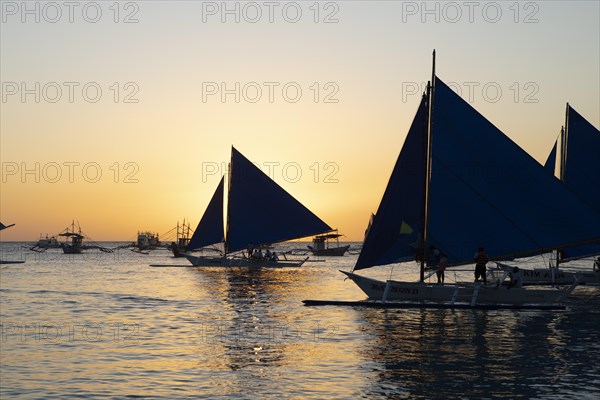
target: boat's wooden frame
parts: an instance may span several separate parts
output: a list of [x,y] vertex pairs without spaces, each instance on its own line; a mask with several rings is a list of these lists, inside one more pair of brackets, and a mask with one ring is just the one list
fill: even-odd
[[243,267],[266,268],[295,268],[300,267],[307,261],[309,257],[298,260],[284,260],[272,261],[264,259],[260,259],[237,256],[197,256],[189,254],[184,254],[185,258],[195,267]]

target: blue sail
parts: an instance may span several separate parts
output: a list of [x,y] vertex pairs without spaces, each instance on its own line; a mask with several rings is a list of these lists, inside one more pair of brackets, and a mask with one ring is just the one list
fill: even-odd
[[544,165],[544,166],[548,172],[549,173],[553,175],[554,175],[556,164],[556,159],[557,145],[558,141],[556,141]]
[[568,114],[565,169],[562,179],[566,185],[574,191],[585,201],[591,206],[600,209],[600,131],[597,129],[571,107],[569,105]]
[[256,245],[280,242],[327,232],[333,230],[329,226],[289,194],[234,148],[232,148],[232,154],[229,189],[226,246],[227,252],[234,252],[245,248],[250,243]]
[[224,231],[223,218],[223,206],[224,184],[224,178],[222,178],[209,203],[189,243],[186,248],[187,251],[195,250],[210,245],[223,242]]
[[436,78],[431,129],[431,165],[429,191],[427,242],[437,247],[448,256],[450,263],[470,263],[477,248],[483,245],[491,258],[507,258],[537,253],[566,245],[600,239],[600,214],[582,201],[541,165],[462,99],[438,78]]
[[395,165],[379,207],[374,217],[355,267],[355,270],[367,268],[377,265],[383,265],[414,259],[421,229],[424,210],[425,156],[425,141],[427,125],[427,109],[426,98],[423,97]]
[[[567,116],[566,147],[564,165],[564,170],[562,178],[563,182],[583,200],[600,212],[600,132],[574,109],[567,104]],[[564,259],[600,254],[600,244],[592,244],[564,250],[562,255]]]

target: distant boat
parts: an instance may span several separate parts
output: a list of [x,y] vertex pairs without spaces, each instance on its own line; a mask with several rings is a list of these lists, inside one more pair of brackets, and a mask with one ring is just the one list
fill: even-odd
[[152,250],[156,249],[162,245],[159,238],[159,234],[149,231],[138,231],[137,236],[137,241],[134,246],[141,250]]
[[[313,255],[320,256],[343,256],[348,249],[349,249],[350,245],[340,246],[339,243],[339,237],[344,236],[340,234],[336,230],[331,233],[328,233],[315,236],[312,241],[312,246],[310,245],[307,246]],[[329,241],[333,239],[336,241],[336,245],[331,247]]]
[[86,238],[82,232],[79,223],[78,223],[76,231],[74,222],[73,220],[69,230],[69,226],[62,232],[57,235],[65,238],[65,242],[60,242],[60,246],[62,249],[64,254],[81,254],[84,250],[97,249],[103,252],[111,253],[113,250],[101,246],[95,245],[88,245],[83,243],[83,240]]
[[[0,264],[20,264],[26,262],[24,261],[16,261],[4,260],[0,260]],[[2,231],[9,228],[13,226],[15,226],[15,224],[5,225],[4,224],[0,222],[0,231]]]
[[44,238],[40,233],[40,239],[36,242],[34,246],[31,247],[30,250],[40,252],[42,252],[48,249],[55,248],[61,248],[60,244],[55,236],[48,236],[48,234],[46,234]]
[[81,254],[83,249],[83,243],[84,235],[82,235],[80,227],[78,223],[78,231],[75,230],[74,220],[72,223],[70,231],[68,226],[64,231],[59,234],[59,236],[64,237],[66,241],[59,244],[65,254]]
[[224,236],[223,214],[224,176],[220,181],[187,247],[188,252],[221,243],[225,244],[222,256],[196,256],[186,253],[185,257],[195,266],[217,265],[222,266],[300,267],[308,257],[300,260],[286,260],[284,255],[277,255],[270,259],[256,258],[252,250],[276,243],[333,231],[330,227],[278,185],[238,151],[233,146],[229,171],[228,205],[227,210],[227,229]]
[[452,285],[434,285],[425,282],[425,250],[434,247],[448,258],[450,266],[472,264],[474,251],[483,245],[491,259],[506,260],[600,240],[600,215],[546,172],[542,166],[448,87],[434,72],[409,131],[354,269],[355,270],[419,259],[421,264],[419,282],[381,281],[342,271],[372,299],[389,300],[442,302],[451,305],[462,301],[474,306],[480,304],[513,305],[561,303],[576,285],[561,289],[504,288],[501,280],[490,285],[459,283]]
[[169,247],[175,257],[184,257],[184,253],[190,241],[191,237],[190,235],[191,229],[189,222],[186,225],[186,220],[184,219],[181,227],[178,221],[177,223],[176,230],[176,241],[171,243]]

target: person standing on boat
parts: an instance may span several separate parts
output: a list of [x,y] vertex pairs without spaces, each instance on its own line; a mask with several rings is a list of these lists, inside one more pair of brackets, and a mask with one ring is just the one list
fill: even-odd
[[508,286],[509,289],[513,287],[517,288],[521,288],[523,285],[523,276],[518,267],[514,267],[510,275],[511,275],[511,280]]
[[480,277],[481,277],[485,286],[487,283],[487,279],[486,277],[487,273],[486,269],[486,265],[489,261],[484,248],[480,247],[474,257],[476,264],[474,274],[475,278],[475,282],[478,282]]
[[448,266],[448,258],[442,253],[440,253],[440,260],[438,264],[436,272],[439,286],[444,284],[445,276],[445,271]]
[[428,267],[432,267],[437,266],[441,258],[441,253],[439,249],[432,245],[428,247],[426,263]]
[[599,257],[594,261],[593,271],[598,272],[600,272],[600,257]]
[[247,246],[247,252],[248,258],[252,258],[254,250],[254,246],[252,241],[250,241]]

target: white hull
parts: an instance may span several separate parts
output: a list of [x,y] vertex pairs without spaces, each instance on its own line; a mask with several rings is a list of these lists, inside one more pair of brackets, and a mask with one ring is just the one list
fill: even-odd
[[[587,272],[569,272],[554,268],[541,268],[529,269],[519,268],[523,277],[523,285],[568,285],[573,284],[576,279],[578,284],[600,286],[600,272],[593,271]],[[505,264],[498,263],[500,274],[507,270],[511,271],[513,267]]]
[[[563,302],[574,286],[559,290],[552,288],[546,289],[508,288],[504,286],[471,284],[440,285],[417,282],[402,282],[390,281],[386,300],[395,301],[428,302],[447,302],[453,304],[457,302],[476,304],[551,304]],[[382,300],[388,282],[364,277],[348,272],[341,271],[357,284],[362,291],[372,300]]]
[[195,256],[188,254],[183,254],[186,258],[193,266],[210,267],[251,267],[272,268],[301,267],[308,258],[300,260],[287,260],[273,261],[235,257],[213,256]]

